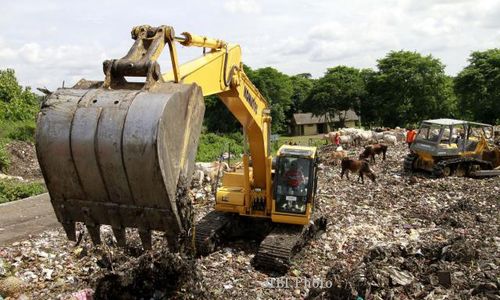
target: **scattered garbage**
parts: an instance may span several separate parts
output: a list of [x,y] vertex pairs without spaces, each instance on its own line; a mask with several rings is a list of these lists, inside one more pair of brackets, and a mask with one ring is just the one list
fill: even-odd
[[[386,162],[379,159],[371,167],[377,175],[377,182],[356,183],[356,176],[340,180],[340,166],[331,164],[328,153],[335,150],[331,145],[321,149],[322,167],[319,173],[317,196],[318,209],[329,217],[328,229],[314,240],[298,255],[288,273],[281,277],[271,277],[255,270],[250,263],[258,248],[258,240],[234,240],[208,256],[192,259],[168,252],[161,232],[153,235],[153,250],[143,252],[137,231],[127,230],[128,242],[126,249],[118,248],[109,228],[104,226],[101,231],[103,245],[93,246],[85,228],[77,228],[81,241],[76,243],[67,240],[63,230],[47,231],[26,241],[19,241],[7,247],[0,247],[0,283],[8,277],[22,286],[22,296],[34,299],[99,299],[121,295],[139,296],[145,299],[168,297],[202,299],[223,299],[227,298],[256,299],[310,298],[357,299],[498,299],[500,271],[500,241],[498,215],[500,204],[500,177],[483,179],[459,178],[454,177],[435,179],[425,173],[405,174],[402,169],[403,160],[408,150],[406,145],[389,146]],[[190,192],[195,210],[195,220],[199,220],[214,207],[214,179],[199,171]],[[348,150],[348,156],[357,157],[364,147],[360,146]],[[322,282],[322,287],[307,283]],[[138,286],[135,291],[131,288],[134,283]],[[9,297],[0,290],[1,297]]]

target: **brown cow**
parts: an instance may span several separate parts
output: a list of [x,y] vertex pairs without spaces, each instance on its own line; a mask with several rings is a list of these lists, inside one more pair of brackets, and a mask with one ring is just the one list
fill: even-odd
[[363,184],[364,182],[364,174],[373,181],[371,182],[375,182],[376,176],[371,169],[368,161],[364,160],[359,160],[347,158],[343,158],[341,164],[342,169],[341,174],[341,178],[342,180],[344,173],[349,181],[349,171],[355,173],[359,173],[358,182],[360,179]]
[[386,160],[386,154],[388,147],[387,145],[378,143],[377,144],[373,144],[365,147],[364,151],[359,155],[359,159],[361,159],[361,160],[370,158],[370,162],[375,162],[375,155],[383,154],[383,160]]
[[347,151],[341,150],[339,151],[333,151],[330,155],[329,161],[334,165],[336,166],[343,158],[347,157]]

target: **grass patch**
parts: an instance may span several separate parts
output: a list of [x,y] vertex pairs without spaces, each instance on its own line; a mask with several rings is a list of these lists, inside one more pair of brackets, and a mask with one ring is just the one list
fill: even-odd
[[0,121],[0,139],[6,139],[17,140],[21,141],[34,142],[36,124],[34,120],[12,121],[7,121],[3,120],[5,121]]
[[0,180],[0,203],[3,203],[17,200],[36,195],[43,193],[46,191],[45,185],[40,182],[23,182],[15,180]]
[[325,144],[325,141],[322,134],[318,134],[320,135],[300,136],[280,136],[278,140],[278,144],[280,145],[287,144],[290,142],[295,143],[298,145],[305,146],[320,146]]
[[[237,161],[243,152],[243,137],[241,133],[237,133],[222,135],[211,133],[204,133],[200,137],[196,161],[201,162],[207,162],[217,160],[222,152],[227,152],[230,146],[233,161]],[[274,157],[277,151],[281,145],[286,144],[290,142],[305,146],[320,146],[325,144],[325,141],[322,139],[323,135],[316,135],[312,136],[281,136],[277,141],[271,142],[271,153]]]

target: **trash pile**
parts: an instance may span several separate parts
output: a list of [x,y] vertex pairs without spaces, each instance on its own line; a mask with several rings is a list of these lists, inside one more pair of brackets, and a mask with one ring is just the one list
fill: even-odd
[[11,141],[6,145],[6,149],[9,154],[10,162],[7,174],[16,179],[23,180],[38,180],[42,179],[42,174],[37,160],[35,146],[31,142],[19,141]]
[[[0,295],[4,298],[15,299],[21,295],[27,299],[92,299],[113,298],[124,296],[149,298],[240,299],[296,298],[373,299],[498,299],[500,254],[499,216],[500,200],[500,177],[483,179],[453,178],[435,179],[424,173],[406,174],[402,171],[403,160],[408,150],[404,144],[389,147],[385,162],[379,156],[371,168],[377,175],[377,182],[358,183],[355,175],[349,180],[340,178],[340,167],[325,158],[319,174],[317,200],[319,210],[329,218],[327,230],[314,240],[297,255],[288,273],[281,277],[271,277],[254,269],[250,263],[258,248],[259,241],[249,240],[232,241],[210,255],[192,260],[166,251],[161,233],[154,235],[153,251],[142,252],[138,234],[132,230],[127,232],[130,241],[126,249],[117,248],[111,234],[111,228],[104,227],[101,232],[104,243],[97,247],[93,246],[83,227],[79,229],[81,240],[76,244],[67,240],[62,230],[49,231],[25,241],[18,242],[0,249]],[[194,179],[190,195],[194,204],[196,221],[213,208],[214,178],[198,172],[198,180]],[[345,149],[348,157],[357,157],[363,147]],[[321,158],[331,157],[332,147],[322,148]]]

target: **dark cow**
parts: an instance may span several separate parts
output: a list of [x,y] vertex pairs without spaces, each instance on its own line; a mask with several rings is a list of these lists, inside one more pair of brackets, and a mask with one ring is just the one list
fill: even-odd
[[365,147],[364,151],[359,155],[359,159],[363,160],[364,159],[370,159],[370,162],[375,162],[375,155],[380,155],[382,152],[383,156],[383,160],[386,160],[386,154],[388,147],[387,145],[378,143],[377,144],[373,144]]
[[364,182],[364,174],[374,182],[376,181],[376,176],[371,169],[368,161],[364,160],[359,160],[347,158],[343,158],[341,164],[342,169],[341,174],[341,180],[345,173],[348,180],[349,178],[349,171],[355,173],[359,173],[358,182],[360,179],[363,184]]

